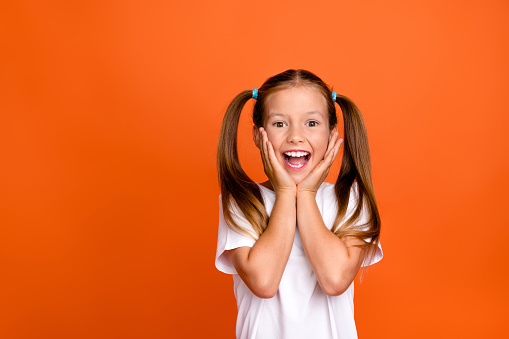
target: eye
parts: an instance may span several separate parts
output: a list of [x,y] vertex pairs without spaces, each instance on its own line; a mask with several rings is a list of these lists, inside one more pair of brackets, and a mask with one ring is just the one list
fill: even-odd
[[273,126],[280,128],[281,127],[285,127],[283,126],[284,122],[278,121],[279,122],[275,122],[274,121]]
[[319,122],[315,121],[309,121],[308,123],[310,127],[314,127],[318,126]]

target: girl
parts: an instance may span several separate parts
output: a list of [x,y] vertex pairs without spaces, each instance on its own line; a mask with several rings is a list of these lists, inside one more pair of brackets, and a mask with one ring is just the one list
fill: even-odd
[[[287,70],[268,79],[259,89],[247,90],[236,96],[227,109],[223,122],[218,145],[218,177],[221,187],[218,238],[215,265],[222,272],[233,275],[235,293],[238,311],[236,331],[236,338],[342,338],[357,338],[353,304],[354,278],[361,267],[366,267],[379,261],[383,255],[379,239],[381,223],[372,186],[370,158],[367,135],[361,114],[352,101],[331,91],[319,77],[306,70]],[[256,101],[253,111],[253,139],[259,150],[268,180],[260,184],[251,180],[240,165],[237,150],[237,132],[239,117],[246,102],[253,97]],[[343,141],[338,135],[335,102],[339,103],[344,121],[344,145],[342,165],[335,185],[324,181]]]

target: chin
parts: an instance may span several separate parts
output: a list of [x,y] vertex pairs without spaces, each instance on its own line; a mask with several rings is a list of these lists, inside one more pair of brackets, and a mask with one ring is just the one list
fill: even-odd
[[294,180],[295,185],[297,185],[302,182],[304,178],[298,178],[292,177],[293,182]]

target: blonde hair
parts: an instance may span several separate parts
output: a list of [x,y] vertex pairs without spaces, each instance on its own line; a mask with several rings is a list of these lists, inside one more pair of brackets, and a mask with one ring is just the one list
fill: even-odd
[[[364,259],[369,258],[369,262],[374,258],[379,242],[381,224],[372,183],[370,154],[366,129],[361,113],[353,102],[345,96],[338,94],[336,100],[343,114],[344,128],[344,147],[342,163],[334,188],[338,204],[338,209],[332,230],[340,238],[351,236],[362,238],[371,238],[369,242],[362,245],[352,245],[359,247],[369,247]],[[237,95],[227,108],[222,124],[218,145],[217,160],[218,180],[220,184],[224,218],[228,226],[235,231],[252,237],[256,240],[266,228],[269,218],[259,187],[244,171],[240,164],[237,148],[237,136],[240,114],[246,102],[252,98],[252,90],[245,90]],[[281,89],[302,85],[311,86],[319,90],[325,98],[328,107],[329,125],[331,130],[337,125],[336,110],[331,90],[318,76],[308,71],[290,69],[266,80],[258,90],[257,100],[253,110],[252,119],[255,126],[262,128],[266,109],[265,102],[268,95]],[[349,201],[351,186],[357,181],[357,191],[358,203],[352,215],[339,227],[345,217]],[[232,215],[231,210],[239,211],[252,226],[255,234],[251,233],[236,223],[234,219],[238,215]],[[366,223],[352,226],[360,217],[364,208],[369,217]],[[360,277],[362,282],[365,269]]]

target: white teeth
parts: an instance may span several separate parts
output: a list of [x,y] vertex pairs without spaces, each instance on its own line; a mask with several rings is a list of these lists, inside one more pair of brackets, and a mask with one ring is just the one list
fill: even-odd
[[[297,151],[298,152],[293,151],[291,152],[284,152],[284,154],[290,157],[301,157],[309,155],[309,152],[305,152]],[[285,162],[290,166],[293,168],[297,169],[302,167],[306,164],[298,164],[294,165],[290,163],[285,158]]]
[[297,165],[293,165],[287,162],[288,164],[289,165],[293,168],[300,168],[304,166],[304,164]]
[[285,154],[292,157],[300,157],[305,156],[309,154],[308,152],[303,152],[297,151],[299,152],[287,152],[283,153]]

